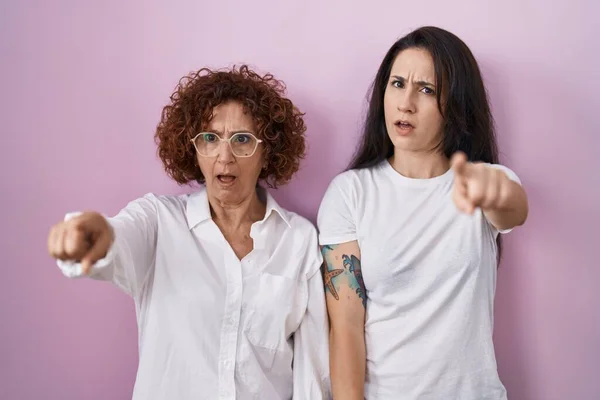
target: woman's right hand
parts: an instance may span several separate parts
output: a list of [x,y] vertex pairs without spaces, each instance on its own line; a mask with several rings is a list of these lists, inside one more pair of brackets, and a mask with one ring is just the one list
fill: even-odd
[[83,273],[87,274],[95,262],[105,257],[112,244],[114,237],[114,233],[111,227],[105,218],[101,214],[94,212],[85,212],[73,218],[59,223],[51,228],[48,238],[48,251],[53,258],[60,260],[66,260],[80,262],[82,266]]

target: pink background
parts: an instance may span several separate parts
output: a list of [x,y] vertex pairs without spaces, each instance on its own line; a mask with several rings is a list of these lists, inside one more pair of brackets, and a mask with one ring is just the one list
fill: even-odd
[[170,183],[157,160],[152,136],[162,108],[180,76],[204,65],[219,67],[245,61],[286,81],[290,96],[307,115],[310,153],[294,183],[274,193],[284,206],[314,219],[318,204],[329,180],[345,166],[356,143],[366,91],[386,50],[396,38],[421,25],[434,24],[455,32],[471,46],[484,71],[498,124],[504,163],[516,170],[529,191],[531,206],[529,224],[508,236],[505,262],[500,268],[497,298],[496,339],[500,373],[512,400],[600,400],[600,318],[598,245],[599,209],[600,91],[597,17],[600,8],[590,0],[524,1],[365,1],[255,1],[233,3],[229,1],[6,1],[0,3],[1,210],[0,347],[0,399],[130,399],[137,363],[137,337],[133,305],[130,299],[109,284],[64,279],[45,251],[48,228],[70,210],[93,209],[112,214],[130,200],[147,192],[180,193],[191,189]]

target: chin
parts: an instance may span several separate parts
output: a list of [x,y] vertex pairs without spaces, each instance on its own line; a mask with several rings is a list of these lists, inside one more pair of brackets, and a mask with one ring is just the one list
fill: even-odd
[[212,197],[226,203],[236,203],[244,200],[248,195],[252,193],[252,189],[248,190],[248,186],[240,184],[242,182],[236,182],[231,185],[222,185],[218,182],[214,182],[211,186],[207,186],[207,190],[209,190]]
[[395,135],[390,137],[392,143],[395,149],[402,150],[414,150],[417,146],[418,148],[415,138],[411,136],[395,136]]

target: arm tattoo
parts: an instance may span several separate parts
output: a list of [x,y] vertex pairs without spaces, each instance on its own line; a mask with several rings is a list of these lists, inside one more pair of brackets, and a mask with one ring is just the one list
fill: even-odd
[[333,251],[333,246],[327,245],[323,247],[322,252],[324,256],[323,271],[323,275],[325,290],[330,292],[336,300],[340,299],[333,281],[335,277],[337,277],[345,271],[342,269],[329,269],[330,262],[329,261],[330,256],[329,252]]
[[342,261],[343,269],[332,269],[333,263],[331,251],[337,246],[328,245],[323,247],[322,251],[324,256],[323,273],[323,278],[325,287],[325,291],[331,293],[336,300],[339,300],[340,279],[355,291],[355,292],[362,301],[363,307],[366,308],[367,294],[362,274],[360,259],[353,255],[342,254]]
[[362,275],[361,264],[360,260],[354,255],[349,256],[347,255],[343,255],[343,264],[346,270],[347,269],[354,279],[350,281],[350,287],[354,289],[356,293],[362,301],[364,307],[366,308],[366,290],[363,279]]

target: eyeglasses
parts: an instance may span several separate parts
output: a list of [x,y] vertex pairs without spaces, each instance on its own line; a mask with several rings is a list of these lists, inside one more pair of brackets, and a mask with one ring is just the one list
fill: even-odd
[[198,134],[191,140],[199,155],[205,157],[213,157],[218,155],[219,149],[221,142],[227,142],[231,149],[234,156],[239,157],[251,157],[255,152],[259,143],[262,143],[262,140],[256,138],[253,134],[244,132],[235,134],[227,139],[220,138],[217,134],[209,132],[203,132]]

